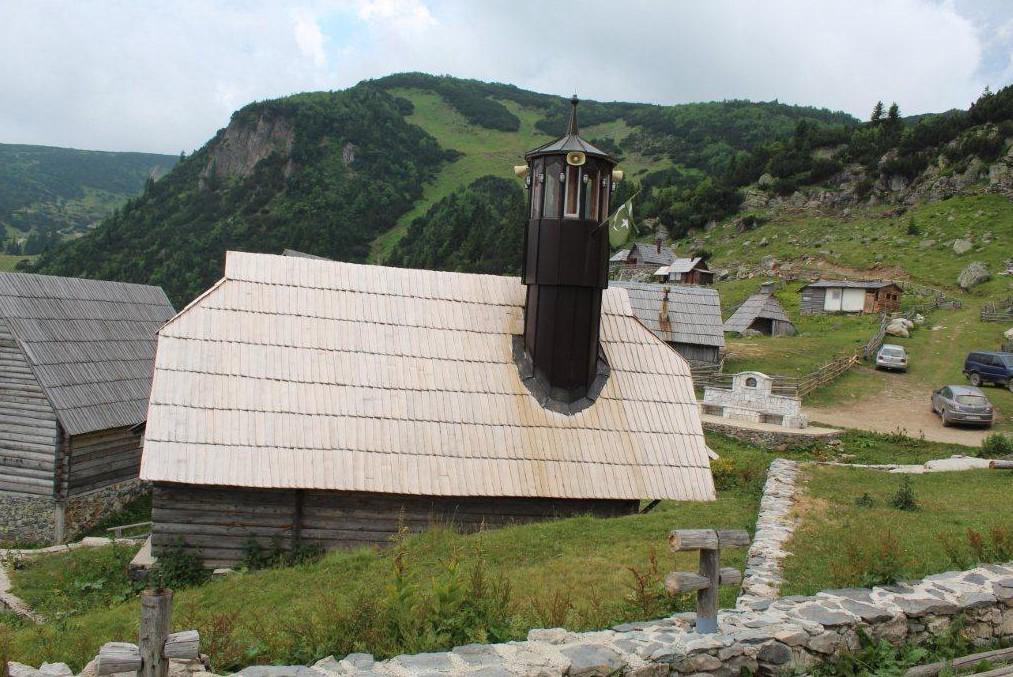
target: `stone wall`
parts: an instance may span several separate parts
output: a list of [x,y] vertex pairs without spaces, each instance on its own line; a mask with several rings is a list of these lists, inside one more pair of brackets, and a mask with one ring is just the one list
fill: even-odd
[[13,544],[53,543],[58,530],[58,506],[53,498],[42,496],[29,496],[5,494],[0,491],[0,543]]
[[149,484],[143,483],[138,479],[132,479],[71,497],[66,500],[64,508],[64,526],[63,541],[75,540],[107,516],[120,512],[126,505],[137,498],[150,492],[151,488]]
[[[680,614],[660,620],[625,624],[603,632],[572,633],[562,629],[532,630],[526,642],[463,646],[447,652],[401,656],[377,663],[369,655],[355,654],[339,661],[332,657],[316,663],[314,672],[328,674],[393,675],[404,677],[419,675],[470,675],[486,677],[508,677],[512,675],[583,676],[621,674],[638,677],[670,675],[735,676],[744,668],[763,675],[802,671],[837,654],[859,648],[858,631],[895,643],[920,644],[947,630],[958,615],[963,618],[965,633],[980,645],[1013,639],[1013,564],[984,566],[968,571],[935,575],[915,583],[877,588],[827,591],[812,597],[793,597],[772,601],[764,609],[720,611],[718,634],[701,635],[692,631],[693,614]],[[268,677],[294,674],[291,668],[247,668],[247,677]]]
[[806,428],[807,421],[801,410],[801,400],[795,397],[777,395],[772,392],[772,379],[761,372],[742,372],[734,375],[730,389],[709,386],[705,388],[703,403],[705,411],[710,408],[719,409],[724,417],[754,422],[764,422],[764,416],[779,416],[781,425],[792,428]]
[[38,496],[14,496],[0,492],[0,543],[15,544],[54,544],[76,539],[105,517],[118,512],[129,502],[150,491],[150,486],[133,479],[59,501],[52,497]]
[[783,451],[806,448],[816,444],[828,444],[838,439],[843,431],[830,431],[823,433],[806,432],[799,430],[756,427],[744,425],[737,425],[730,421],[726,423],[714,417],[705,417],[702,421],[703,429],[707,431],[716,432],[764,449],[772,451]]

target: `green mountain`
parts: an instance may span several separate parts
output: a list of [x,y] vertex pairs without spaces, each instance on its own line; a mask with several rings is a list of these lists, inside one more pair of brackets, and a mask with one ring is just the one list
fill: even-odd
[[41,146],[0,144],[0,249],[10,254],[20,253],[37,254],[55,241],[78,235],[95,226],[130,197],[140,194],[149,178],[156,179],[168,173],[179,159],[174,156],[140,153],[124,153],[91,151]]
[[[226,248],[274,252],[290,247],[333,258],[494,271],[508,270],[516,253],[509,250],[507,232],[496,247],[496,232],[517,218],[504,212],[479,208],[466,192],[494,197],[497,206],[514,214],[523,200],[510,166],[520,163],[524,152],[563,132],[569,101],[505,85],[418,74],[401,74],[362,83],[345,91],[308,93],[247,105],[201,149],[179,163],[170,174],[121,207],[92,232],[45,253],[33,268],[41,272],[144,282],[163,286],[177,305],[186,302],[219,278]],[[716,183],[717,176],[741,154],[790,136],[801,122],[814,129],[857,127],[858,121],[845,114],[814,108],[733,101],[666,107],[631,103],[584,101],[579,108],[582,134],[617,154],[632,181],[648,188],[645,198],[662,189],[687,191],[700,219],[735,210],[735,190]],[[460,217],[454,227],[438,224],[454,210],[470,210],[479,221],[471,226],[482,234],[462,236]],[[422,219],[403,248],[395,249],[414,221],[439,204],[443,212]],[[640,214],[663,213],[646,199]],[[488,175],[501,176],[506,182],[473,182]]]
[[[567,100],[505,85],[414,73],[393,75],[337,92],[307,93],[245,106],[206,145],[105,220],[97,229],[42,256],[33,268],[42,272],[146,282],[163,286],[177,305],[189,300],[219,278],[225,249],[277,252],[287,247],[337,259],[488,272],[516,271],[524,201],[520,183],[511,177],[511,166],[520,163],[524,152],[561,133],[570,108]],[[842,112],[770,102],[729,101],[669,106],[585,100],[578,109],[582,135],[618,155],[629,179],[619,187],[625,196],[639,191],[637,215],[643,225],[661,224],[676,239],[730,219],[742,211],[762,212],[780,209],[858,209],[864,205],[940,199],[974,189],[1006,190],[1003,176],[990,188],[981,184],[993,164],[1003,160],[1013,118],[1013,88],[984,96],[969,109],[906,121],[895,108],[864,124]]]

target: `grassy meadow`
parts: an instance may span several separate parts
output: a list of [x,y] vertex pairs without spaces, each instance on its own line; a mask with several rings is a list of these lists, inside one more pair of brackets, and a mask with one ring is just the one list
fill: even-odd
[[[985,470],[908,476],[868,470],[825,466],[808,469],[806,495],[796,509],[801,522],[788,548],[792,555],[785,562],[783,594],[811,594],[829,587],[866,586],[891,582],[889,578],[914,579],[933,573],[968,568],[982,561],[1013,561],[1013,511],[1006,509],[1013,484],[1011,474]],[[912,510],[901,510],[890,504],[905,478],[909,478],[917,506]]]

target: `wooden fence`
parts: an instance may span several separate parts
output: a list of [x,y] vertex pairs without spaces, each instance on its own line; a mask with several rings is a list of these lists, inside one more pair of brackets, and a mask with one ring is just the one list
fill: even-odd
[[1006,322],[1013,321],[1013,297],[1007,297],[1003,302],[991,302],[984,305],[981,310],[980,315],[981,322]]
[[[822,386],[827,385],[859,363],[861,359],[860,354],[857,353],[836,358],[824,364],[814,371],[799,377],[794,377],[779,375],[768,375],[772,380],[772,393],[776,395],[803,398]],[[714,370],[708,373],[702,372],[694,372],[694,384],[697,388],[712,387],[730,389],[734,375]]]

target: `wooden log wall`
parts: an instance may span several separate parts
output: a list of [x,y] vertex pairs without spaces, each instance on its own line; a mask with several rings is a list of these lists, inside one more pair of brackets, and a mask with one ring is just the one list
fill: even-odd
[[825,288],[804,288],[801,292],[800,313],[803,315],[818,314],[825,313],[824,309],[826,290]]
[[138,477],[141,454],[142,436],[126,427],[79,435],[71,438],[69,448],[69,469],[66,480],[66,495],[75,495]]
[[579,515],[615,516],[635,513],[639,506],[637,501],[475,497],[428,497],[365,493],[233,488],[162,484],[156,484],[153,489],[152,546],[155,557],[178,545],[198,555],[210,567],[233,566],[242,559],[244,547],[251,538],[264,547],[290,548],[298,533],[302,543],[329,549],[388,544],[402,524],[414,532],[436,524],[447,524],[466,532],[475,531],[483,526],[494,527]]
[[675,342],[670,344],[684,359],[691,362],[717,364],[720,360],[719,349],[717,346],[710,346]]
[[53,495],[57,444],[60,435],[56,416],[24,355],[6,323],[0,319],[0,492],[49,496]]

